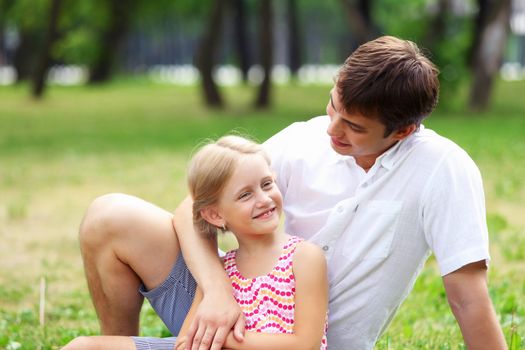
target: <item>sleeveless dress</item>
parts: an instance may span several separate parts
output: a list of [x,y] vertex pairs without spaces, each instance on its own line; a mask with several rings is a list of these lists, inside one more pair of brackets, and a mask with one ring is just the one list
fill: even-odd
[[[246,330],[263,333],[293,333],[295,304],[294,300],[295,294],[295,280],[292,268],[294,252],[298,243],[304,240],[292,235],[284,246],[277,263],[268,274],[251,278],[244,278],[236,267],[236,250],[229,251],[224,258],[224,267],[231,281],[235,299],[243,311],[246,321]],[[320,350],[327,349],[326,331],[326,323]]]

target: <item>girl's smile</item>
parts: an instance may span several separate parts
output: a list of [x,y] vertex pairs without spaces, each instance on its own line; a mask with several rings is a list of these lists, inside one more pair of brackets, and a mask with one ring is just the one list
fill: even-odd
[[271,218],[274,213],[276,208],[275,207],[271,208],[271,209],[264,212],[260,214],[255,216],[254,219],[266,219]]

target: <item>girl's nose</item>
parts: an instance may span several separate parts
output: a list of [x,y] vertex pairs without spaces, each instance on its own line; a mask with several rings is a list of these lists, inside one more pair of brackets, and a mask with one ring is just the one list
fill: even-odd
[[273,201],[270,196],[266,192],[262,191],[260,191],[257,197],[257,203],[258,207],[263,207],[269,205]]

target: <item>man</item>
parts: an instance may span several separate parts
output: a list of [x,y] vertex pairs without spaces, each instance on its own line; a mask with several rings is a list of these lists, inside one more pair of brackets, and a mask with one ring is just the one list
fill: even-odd
[[[304,237],[320,245],[325,251],[329,269],[330,292],[328,345],[333,349],[371,349],[410,290],[430,251],[435,254],[451,308],[457,320],[468,349],[505,349],[506,345],[487,291],[486,268],[489,257],[483,191],[479,171],[467,154],[452,142],[423,127],[420,122],[433,111],[438,99],[438,70],[419,51],[413,43],[390,37],[381,37],[359,47],[345,62],[329,97],[326,116],[291,125],[266,142],[283,196],[287,232]],[[244,330],[243,318],[231,294],[231,287],[216,253],[216,243],[193,231],[191,216],[191,199],[186,199],[173,215],[136,198],[122,195],[108,195],[95,200],[87,212],[79,233],[88,283],[104,334],[137,335],[142,295],[147,297],[173,333],[176,334],[190,304],[195,285],[187,266],[204,292],[204,297],[188,334],[193,349],[220,349],[227,335],[231,330],[240,341]],[[156,340],[133,338],[138,348],[162,348]]]

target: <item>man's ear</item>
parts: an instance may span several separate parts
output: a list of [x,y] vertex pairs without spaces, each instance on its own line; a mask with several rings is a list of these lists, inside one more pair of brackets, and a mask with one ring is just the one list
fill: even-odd
[[394,138],[399,141],[403,140],[404,139],[409,136],[417,130],[417,128],[416,124],[411,124],[409,125],[404,127],[398,130],[394,133]]
[[213,225],[217,227],[222,227],[226,224],[224,220],[215,206],[211,206],[201,209],[200,212],[201,216],[208,222]]

